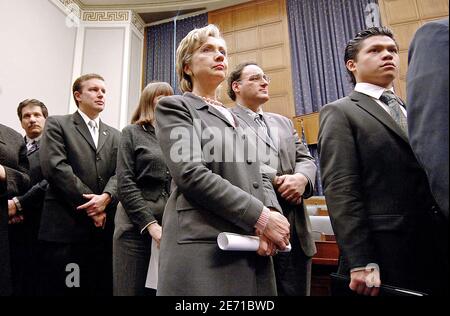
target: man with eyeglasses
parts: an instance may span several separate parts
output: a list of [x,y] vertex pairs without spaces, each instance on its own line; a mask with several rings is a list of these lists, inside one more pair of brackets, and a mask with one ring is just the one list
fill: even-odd
[[269,100],[268,86],[271,80],[256,63],[248,62],[238,65],[231,73],[228,80],[228,96],[237,103],[231,110],[238,118],[242,127],[246,130],[248,136],[254,135],[256,147],[263,143],[263,150],[265,154],[269,153],[269,160],[262,160],[259,150],[258,156],[264,164],[260,170],[267,174],[271,179],[277,194],[278,201],[290,223],[292,249],[290,253],[278,253],[274,258],[274,262],[278,295],[305,296],[310,294],[311,266],[311,258],[317,251],[312,237],[309,219],[302,202],[313,194],[313,187],[317,168],[307,148],[300,140],[291,120],[278,114],[263,112],[262,105]]

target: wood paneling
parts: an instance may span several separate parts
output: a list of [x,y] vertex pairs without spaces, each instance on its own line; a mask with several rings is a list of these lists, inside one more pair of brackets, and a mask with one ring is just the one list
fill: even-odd
[[417,0],[385,0],[386,15],[389,24],[393,24],[407,22],[417,20],[419,16],[415,2]]
[[281,6],[279,1],[267,1],[269,2],[264,2],[259,5],[258,8],[259,20],[259,24],[262,25],[269,23],[278,21],[282,21],[283,16],[282,13],[282,6]]
[[258,49],[259,45],[258,38],[258,29],[259,28],[255,27],[253,28],[247,29],[240,31],[236,31],[233,37],[235,38],[236,44],[236,51],[238,52],[250,50],[254,50]]
[[448,0],[379,0],[379,4],[380,8],[383,25],[389,26],[393,30],[400,48],[400,74],[394,83],[397,94],[404,99],[406,99],[406,78],[408,61],[407,60],[407,54],[410,43],[416,31],[420,26],[429,21],[448,17],[449,11]]
[[[289,46],[289,39],[286,8],[285,0],[256,0],[244,4],[215,11],[209,13],[209,22],[219,26],[229,47],[229,72],[239,63],[250,61],[258,63],[261,67],[272,79],[269,89],[271,99],[263,107],[265,111],[278,113],[292,119],[295,114],[292,85]],[[226,94],[226,89],[221,89],[220,97],[227,107],[234,104]]]
[[409,46],[409,45],[416,30],[420,27],[420,23],[418,21],[414,22],[411,22],[403,24],[392,25],[391,27],[394,32],[395,36],[396,39],[399,45],[400,51],[408,50]]
[[260,34],[259,36],[260,40],[260,45],[264,47],[267,46],[283,44],[283,38],[279,36],[281,35],[283,31],[283,26],[281,22],[279,22],[272,24],[264,25],[259,28]]
[[417,2],[419,11],[422,20],[423,19],[434,18],[438,17],[442,17],[443,12],[446,12],[448,16],[449,6],[449,4],[447,0],[422,0]]
[[279,46],[277,47],[265,48],[261,50],[261,65],[264,70],[267,70],[284,68],[285,62],[286,64],[285,57],[284,46]]
[[243,7],[239,10],[236,10],[232,11],[234,28],[235,31],[239,29],[245,29],[243,28],[253,27],[258,25],[258,15],[254,13],[256,13],[257,12],[254,7]]
[[290,74],[284,69],[283,70],[267,71],[266,72],[267,75],[271,78],[271,82],[269,88],[269,90],[270,94],[279,95],[288,93],[289,88],[285,84],[286,77]]

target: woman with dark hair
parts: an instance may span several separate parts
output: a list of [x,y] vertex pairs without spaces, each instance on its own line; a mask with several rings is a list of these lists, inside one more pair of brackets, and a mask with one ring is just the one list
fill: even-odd
[[161,235],[161,218],[170,190],[170,183],[171,179],[155,135],[155,126],[154,113],[157,102],[162,97],[174,94],[170,85],[164,82],[152,82],[146,86],[141,95],[139,104],[132,117],[131,124],[125,127],[122,132],[117,159],[118,196],[121,203],[118,206],[115,218],[115,228],[113,242],[113,283],[114,295],[123,296],[139,296],[150,294],[145,287],[146,278],[151,252],[151,243],[157,243],[156,250],[159,246]]

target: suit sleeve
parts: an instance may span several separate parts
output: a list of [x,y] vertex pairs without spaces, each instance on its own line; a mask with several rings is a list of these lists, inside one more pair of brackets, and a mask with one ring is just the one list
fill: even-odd
[[295,173],[300,173],[304,175],[308,180],[308,184],[305,189],[303,196],[304,198],[308,198],[313,195],[314,191],[314,185],[316,177],[317,166],[316,166],[314,158],[310,154],[308,149],[301,141],[296,130],[293,125],[292,121],[288,120],[290,128],[295,139],[296,153]]
[[17,169],[6,166],[4,166],[5,171],[6,175],[6,191],[9,199],[17,195],[22,194],[29,188],[30,184],[30,179],[28,173],[29,167],[29,163],[27,157],[27,152],[25,142],[20,147],[18,154],[18,164]]
[[43,201],[48,185],[48,181],[44,179],[30,188],[24,195],[16,197],[19,200],[20,204],[24,210],[30,209],[34,207],[38,201]]
[[264,198],[265,196],[264,205],[269,208],[274,209],[281,213],[282,213],[282,209],[278,201],[278,199],[272,183],[271,177],[265,173],[262,173],[263,186],[264,190]]
[[86,202],[82,195],[84,194],[93,193],[91,189],[77,177],[68,161],[68,154],[66,151],[64,136],[61,126],[56,117],[49,117],[46,121],[45,127],[41,141],[40,158],[41,167],[43,175],[48,181],[50,185],[63,195],[64,199],[75,209]]
[[444,140],[448,138],[449,114],[449,69],[448,65],[449,59],[449,34],[448,21],[446,26],[442,23],[432,22],[424,25],[415,34],[409,50],[407,82],[407,104],[409,140],[416,157],[427,173],[434,196],[444,214],[448,219],[449,161],[448,141]]
[[[242,228],[247,230],[254,227],[263,209],[263,203],[250,194],[235,186],[218,174],[214,173],[208,168],[201,151],[201,137],[194,125],[199,123],[194,121],[189,109],[182,103],[181,98],[168,97],[160,100],[156,109],[156,115],[158,127],[157,136],[169,170],[178,188],[187,198],[196,202],[203,210],[207,210]],[[176,156],[178,148],[184,153],[182,157]],[[190,157],[190,150],[194,157]]]
[[133,135],[130,129],[125,128],[122,133],[118,152],[117,163],[118,191],[119,200],[120,200],[128,216],[135,226],[141,231],[151,222],[156,220],[151,211],[149,202],[143,197],[142,192],[139,188],[136,181],[135,164],[136,166],[135,155],[135,147],[133,143]]
[[335,233],[340,250],[348,262],[350,268],[363,267],[370,263],[378,263],[375,259],[361,189],[360,169],[358,159],[357,145],[354,140],[351,125],[339,105],[330,104],[321,109],[320,116],[319,141],[318,145],[322,175],[322,179],[324,191],[333,229]]

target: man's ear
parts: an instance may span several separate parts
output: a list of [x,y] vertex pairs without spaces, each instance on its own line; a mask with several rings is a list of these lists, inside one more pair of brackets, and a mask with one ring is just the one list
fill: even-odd
[[347,61],[346,66],[349,71],[352,72],[356,71],[356,62],[352,59],[351,59]]
[[74,98],[78,101],[81,101],[80,92],[79,91],[75,91],[73,94]]
[[236,93],[234,94],[239,93],[240,93],[240,86],[238,82],[236,81],[235,80],[232,84],[232,90]]

